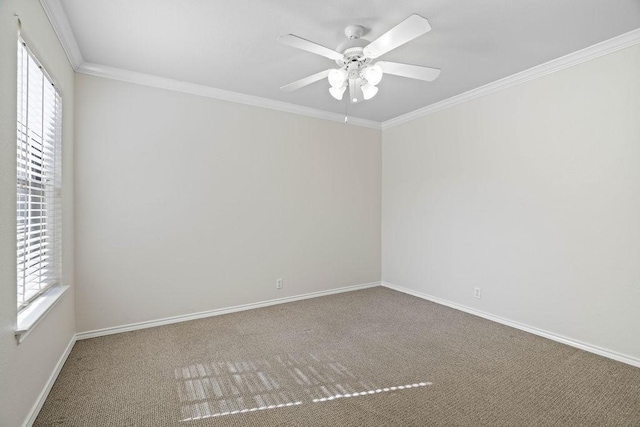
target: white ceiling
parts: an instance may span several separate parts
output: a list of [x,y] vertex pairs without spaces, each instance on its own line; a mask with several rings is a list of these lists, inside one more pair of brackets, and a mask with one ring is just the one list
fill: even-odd
[[[75,38],[83,61],[197,84],[335,113],[345,113],[345,102],[336,101],[328,93],[328,83],[324,80],[291,93],[282,92],[278,87],[336,65],[331,60],[278,43],[276,37],[291,33],[334,49],[345,39],[343,31],[348,24],[362,25],[366,28],[363,38],[374,39],[413,13],[418,13],[430,20],[432,31],[382,57],[386,60],[442,68],[440,77],[431,83],[387,75],[379,85],[379,94],[371,100],[349,107],[349,115],[379,122],[386,121],[630,31],[640,27],[640,0],[412,0],[391,2],[387,0],[117,0],[46,0],[65,14],[71,29],[62,36]],[[66,40],[66,45],[73,45],[73,40]]]

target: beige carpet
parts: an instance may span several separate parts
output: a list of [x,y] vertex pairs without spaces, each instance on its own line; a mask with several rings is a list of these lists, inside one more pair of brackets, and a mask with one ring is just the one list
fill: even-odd
[[431,426],[441,425],[490,426],[553,425],[640,426],[640,369],[635,368],[385,288],[374,288],[160,327],[81,341],[76,343],[34,425],[41,426]]

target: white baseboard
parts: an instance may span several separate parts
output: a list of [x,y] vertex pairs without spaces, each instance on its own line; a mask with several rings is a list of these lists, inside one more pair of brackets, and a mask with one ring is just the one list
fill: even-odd
[[324,296],[363,289],[380,286],[381,282],[371,282],[371,283],[349,286],[328,290],[287,297],[223,308],[159,319],[100,329],[77,333],[75,339],[80,340],[148,328],[187,321],[231,313],[258,308]]
[[35,421],[45,401],[57,378],[69,355],[76,341],[76,335],[74,334],[71,339],[65,350],[61,356],[52,373],[29,413],[22,427],[31,427]]
[[386,282],[381,282],[382,286],[420,298],[489,320],[508,326],[561,343],[605,357],[627,364],[640,368],[640,359],[576,340],[560,335],[533,327],[482,311],[419,292]]
[[85,339],[158,326],[209,317],[280,304],[379,286],[382,286],[483,318],[577,348],[640,368],[640,359],[636,358],[572,339],[510,320],[426,294],[385,282],[373,282],[368,283],[282,298],[195,313],[120,326],[78,333],[73,336],[59,360],[46,384],[29,413],[22,427],[28,427],[32,426],[72,349],[77,340]]

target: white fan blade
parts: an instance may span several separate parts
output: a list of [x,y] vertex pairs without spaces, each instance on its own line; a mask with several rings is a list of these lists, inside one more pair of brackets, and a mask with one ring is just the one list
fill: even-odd
[[366,46],[363,51],[365,56],[369,58],[375,59],[396,48],[430,31],[431,27],[427,19],[417,14],[414,14],[409,17]]
[[380,61],[375,64],[380,66],[385,74],[389,74],[416,79],[432,82],[439,76],[441,71],[440,69],[420,66],[398,63],[394,62]]
[[278,37],[277,41],[290,46],[313,53],[319,55],[326,57],[333,60],[338,60],[343,58],[343,55],[338,52],[315,43],[291,34]]
[[287,92],[290,92],[298,89],[328,77],[329,72],[330,70],[328,69],[315,74],[311,75],[289,84],[281,87],[280,89]]

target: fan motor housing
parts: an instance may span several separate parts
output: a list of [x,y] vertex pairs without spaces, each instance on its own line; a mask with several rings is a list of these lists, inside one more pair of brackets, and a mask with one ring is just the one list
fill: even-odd
[[367,62],[369,62],[369,60],[365,58],[363,52],[363,48],[371,42],[363,39],[353,39],[345,42],[338,46],[337,51],[342,53],[344,57],[335,61],[341,67],[352,62],[362,62],[363,66]]
[[351,75],[358,71],[370,61],[364,57],[363,48],[371,42],[361,38],[365,31],[364,27],[357,25],[351,25],[346,27],[344,32],[348,39],[339,45],[336,50],[344,55],[343,58],[335,61],[341,68],[347,66],[347,70]]
[[359,50],[361,55],[362,49],[370,43],[367,39],[351,39],[342,43],[338,46],[336,50],[348,56],[347,51],[355,50]]

